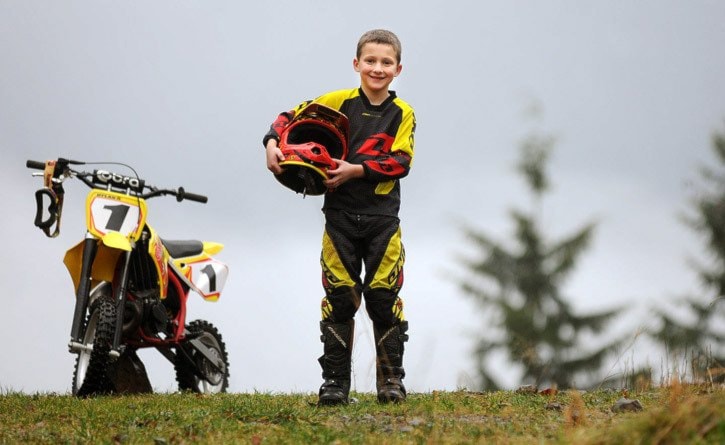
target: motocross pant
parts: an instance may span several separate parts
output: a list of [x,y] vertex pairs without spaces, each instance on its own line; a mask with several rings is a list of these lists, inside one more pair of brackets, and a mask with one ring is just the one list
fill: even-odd
[[[405,253],[401,238],[401,231],[398,217],[375,215],[359,215],[339,210],[327,210],[325,229],[323,236],[321,257],[322,281],[326,296],[322,299],[322,320],[337,323],[345,323],[353,318],[364,297],[367,312],[374,325],[382,329],[398,325],[404,320],[403,311],[403,301],[398,295],[404,280],[403,267],[405,259]],[[365,271],[363,280],[362,276],[363,265]]]
[[[403,269],[405,254],[401,239],[401,231],[398,218],[378,215],[359,215],[341,211],[327,210],[321,253],[322,280],[326,295],[322,301],[321,339],[324,345],[324,354],[319,359],[325,381],[320,389],[319,404],[348,403],[351,367],[350,361],[353,343],[354,316],[364,297],[366,310],[372,321],[376,346],[376,366],[378,401],[383,402],[400,402],[406,399],[406,391],[402,381],[405,374],[402,364],[403,344],[408,338],[407,334],[408,322],[404,320],[402,299],[398,295],[403,283]],[[365,269],[365,279],[361,278],[363,265]]]

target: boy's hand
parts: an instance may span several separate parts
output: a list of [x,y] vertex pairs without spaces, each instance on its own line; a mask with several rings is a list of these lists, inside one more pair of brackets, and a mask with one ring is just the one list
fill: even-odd
[[352,164],[346,161],[338,159],[333,159],[337,164],[337,168],[328,170],[327,173],[330,178],[324,182],[329,191],[333,191],[341,185],[351,179],[364,177],[364,169],[362,165],[356,164]]
[[283,169],[279,164],[280,161],[284,160],[284,156],[279,148],[276,144],[272,139],[268,144],[266,148],[266,153],[267,167],[273,174],[278,175],[282,173]]

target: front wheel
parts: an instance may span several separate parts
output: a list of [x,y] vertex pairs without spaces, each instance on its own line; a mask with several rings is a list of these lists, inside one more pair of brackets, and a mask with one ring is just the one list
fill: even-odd
[[222,362],[221,370],[214,366],[200,353],[192,348],[189,348],[192,364],[182,356],[183,352],[178,351],[175,366],[177,380],[180,391],[190,391],[203,394],[224,393],[228,387],[229,373],[229,362],[226,347],[218,330],[209,322],[202,320],[196,320],[187,325],[187,329],[190,333],[190,337],[198,339],[208,348],[211,355]]
[[85,333],[82,342],[84,347],[77,355],[72,390],[73,394],[80,397],[84,397],[95,394],[106,393],[112,391],[112,385],[107,376],[107,371],[110,360],[109,352],[112,346],[115,329],[116,309],[113,301],[110,297],[102,296],[92,306],[86,324]]

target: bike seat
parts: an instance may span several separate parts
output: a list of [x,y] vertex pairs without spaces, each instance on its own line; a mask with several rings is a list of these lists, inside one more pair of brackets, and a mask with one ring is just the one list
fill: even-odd
[[169,240],[161,239],[162,243],[166,248],[171,256],[171,257],[176,258],[197,255],[203,252],[203,244],[201,241],[193,240]]

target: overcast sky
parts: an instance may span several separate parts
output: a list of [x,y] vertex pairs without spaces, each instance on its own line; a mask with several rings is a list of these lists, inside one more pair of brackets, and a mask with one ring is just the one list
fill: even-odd
[[[59,157],[130,163],[148,183],[209,195],[208,205],[164,199],[151,200],[149,221],[165,238],[196,238],[223,242],[226,248],[218,257],[230,265],[230,279],[219,303],[207,303],[193,296],[189,317],[211,320],[223,334],[231,360],[230,391],[316,392],[320,382],[319,302],[323,295],[318,262],[323,220],[320,197],[303,198],[278,184],[266,169],[261,138],[278,112],[330,90],[359,86],[352,64],[357,38],[368,29],[383,27],[395,31],[403,42],[402,71],[392,88],[415,108],[418,125],[414,166],[403,182],[402,228],[407,257],[403,292],[411,332],[405,358],[409,391],[451,390],[471,384],[474,374],[472,333],[488,327],[449,276],[463,273],[455,257],[472,252],[457,225],[467,223],[503,240],[512,238],[511,207],[527,209],[530,201],[521,179],[514,170],[520,140],[534,130],[558,138],[548,170],[554,187],[543,203],[543,229],[552,238],[571,233],[592,221],[599,221],[592,244],[563,290],[576,310],[583,312],[627,304],[632,312],[618,324],[631,331],[650,325],[646,308],[698,290],[694,273],[687,267],[687,256],[703,258],[702,243],[679,219],[696,189],[699,165],[713,162],[709,137],[725,125],[725,1],[388,1],[350,2],[305,0],[264,2],[158,0],[151,2],[129,1],[0,0],[0,182],[5,210],[2,225],[6,249],[0,275],[4,287],[0,391],[70,392],[74,356],[66,352],[75,295],[61,256],[84,236],[83,205],[87,189],[79,182],[67,183],[61,236],[49,240],[33,225],[34,191],[42,185],[24,166],[26,159],[45,160]],[[354,388],[366,392],[374,387],[372,331],[362,311],[357,322]],[[154,350],[142,354],[155,390],[174,391],[173,367]],[[639,337],[611,369],[614,374],[635,362],[659,365],[662,358]]]

